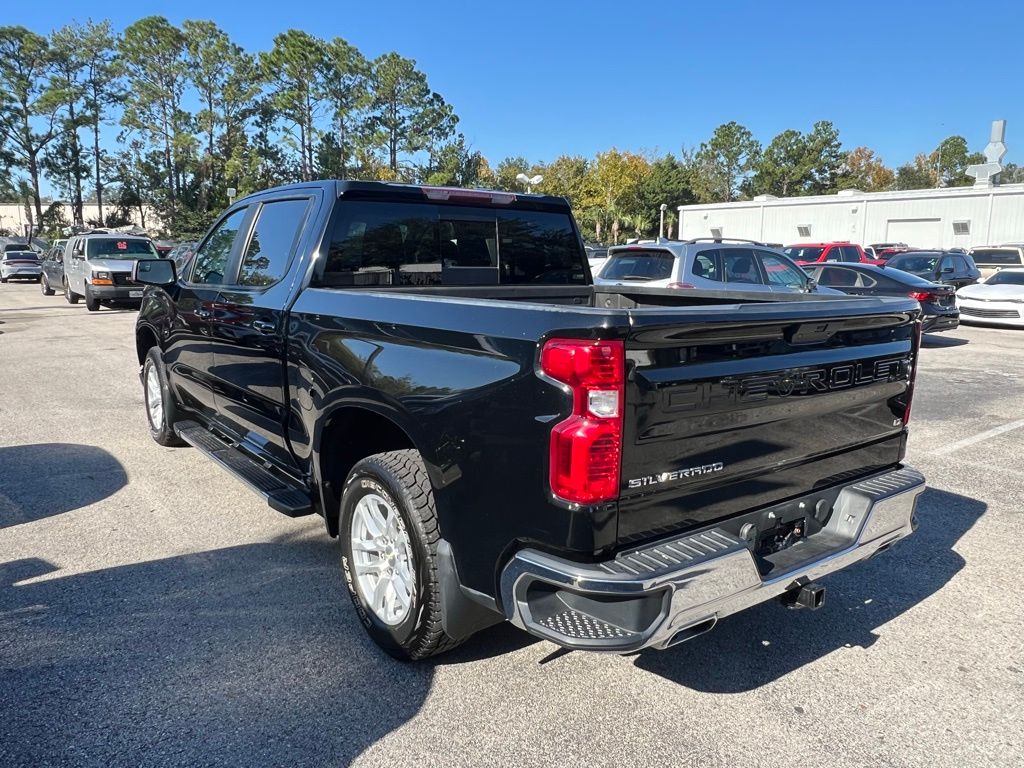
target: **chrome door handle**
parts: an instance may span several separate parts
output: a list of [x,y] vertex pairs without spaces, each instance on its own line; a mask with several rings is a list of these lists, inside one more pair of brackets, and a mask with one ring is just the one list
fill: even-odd
[[261,333],[268,334],[272,333],[276,331],[276,324],[272,322],[263,320],[255,320],[251,323],[253,328]]
[[195,311],[195,316],[202,318],[208,318],[212,317],[212,311],[200,308]]

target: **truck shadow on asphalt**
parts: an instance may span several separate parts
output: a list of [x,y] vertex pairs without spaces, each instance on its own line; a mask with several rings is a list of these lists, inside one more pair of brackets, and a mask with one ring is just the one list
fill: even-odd
[[773,600],[722,620],[712,632],[665,651],[646,651],[636,656],[636,666],[698,691],[718,693],[736,693],[754,690],[842,647],[869,647],[879,638],[874,630],[906,612],[942,588],[966,563],[952,548],[988,508],[984,503],[969,497],[930,488],[921,495],[917,513],[921,525],[914,534],[885,554],[823,579],[828,591],[824,608],[815,612],[786,609]]
[[127,476],[121,463],[110,453],[95,446],[65,443],[49,443],[0,447],[0,529],[53,516],[95,503],[114,494],[127,483]]
[[[358,621],[338,573],[335,547],[319,538],[304,535],[61,577],[58,569],[42,560],[22,560],[0,565],[0,633],[7,636],[0,649],[0,763],[7,765],[71,764],[80,765],[272,765],[349,764],[360,752],[416,715],[432,686],[433,666],[395,662],[374,647]],[[50,572],[55,578],[15,584]]]
[[942,348],[962,346],[970,343],[968,339],[949,336],[937,336],[933,334],[926,334],[922,336],[922,346],[926,348]]

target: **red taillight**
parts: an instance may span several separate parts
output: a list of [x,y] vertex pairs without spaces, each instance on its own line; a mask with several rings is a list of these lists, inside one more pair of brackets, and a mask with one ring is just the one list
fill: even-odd
[[672,282],[665,287],[676,289],[694,289],[697,287],[692,284],[680,282]]
[[908,383],[906,395],[906,403],[903,418],[903,427],[908,424],[911,416],[912,404],[920,351],[921,346],[922,328],[921,322],[917,321],[914,325],[912,345],[913,358]]
[[929,292],[923,291],[910,291],[908,294],[909,297],[920,302],[932,301],[935,299],[935,295]]
[[572,414],[552,428],[550,443],[550,485],[554,495],[566,501],[591,504],[618,497],[622,436],[622,419],[624,399],[624,344],[620,341],[596,341],[557,339],[546,342],[541,353],[540,365],[544,374],[570,387],[573,397]]

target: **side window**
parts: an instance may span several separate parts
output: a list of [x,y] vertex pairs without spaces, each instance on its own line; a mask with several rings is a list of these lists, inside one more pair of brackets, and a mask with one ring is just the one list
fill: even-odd
[[720,282],[724,282],[724,277],[722,273],[721,260],[720,252],[716,249],[712,249],[699,252],[695,255],[692,268],[692,272],[695,277],[700,277],[709,280]]
[[758,250],[757,254],[760,259],[769,284],[801,289],[806,285],[807,278],[800,270],[779,256],[770,252]]
[[850,263],[860,263],[860,253],[856,246],[843,246],[842,249],[843,256],[842,261]]
[[232,246],[247,212],[247,208],[243,207],[234,211],[219,223],[199,249],[194,260],[191,281],[198,284],[223,284],[225,279],[224,272],[231,252]]
[[844,260],[842,250],[836,246],[828,247],[824,261],[829,262],[839,262]]
[[858,274],[852,270],[840,267],[825,267],[820,272],[818,283],[823,286],[839,288],[848,287],[856,287]]
[[722,249],[723,260],[727,281],[731,283],[759,284],[763,283],[759,270],[755,262],[753,250],[744,248]]
[[953,256],[953,260],[955,268],[958,273],[967,273],[970,269],[965,258],[960,256]]
[[84,256],[84,240],[78,238],[75,242],[72,252],[72,256]]
[[297,199],[268,202],[262,205],[259,212],[243,257],[239,277],[239,284],[251,286],[267,286],[279,280],[285,274],[309,205],[309,199]]
[[955,265],[953,257],[949,256],[946,256],[941,259],[939,270],[941,272],[951,268],[954,272],[957,271],[957,266]]

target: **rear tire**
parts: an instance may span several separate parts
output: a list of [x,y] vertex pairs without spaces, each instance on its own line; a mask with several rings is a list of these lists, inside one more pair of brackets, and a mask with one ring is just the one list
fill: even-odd
[[5,285],[8,281],[8,278],[6,278],[0,277],[0,283],[4,283]]
[[78,302],[81,297],[73,291],[71,290],[69,282],[65,278],[64,283],[64,289],[65,297],[68,303],[73,305],[78,303]]
[[48,296],[52,296],[56,293],[50,286],[47,280],[44,275],[39,281],[42,294]]
[[142,375],[144,402],[151,435],[158,444],[169,447],[176,447],[186,445],[174,431],[173,426],[177,419],[177,407],[169,386],[160,348],[152,347],[147,353],[143,364]]
[[[453,648],[460,643],[443,632],[440,584],[437,568],[437,545],[440,538],[432,489],[420,452],[410,449],[376,454],[359,461],[348,475],[341,497],[339,535],[342,569],[348,591],[360,619],[371,638],[390,655],[401,660],[421,660]],[[360,510],[360,502],[375,506],[388,524],[369,539],[362,537],[366,512]],[[398,573],[399,590],[384,583],[383,590],[373,589],[373,580],[396,582],[389,572]],[[370,553],[384,540],[383,550],[393,553],[390,560]],[[388,610],[389,587],[392,606],[405,604],[404,611]],[[409,586],[407,602],[398,593],[402,586]],[[359,542],[359,560],[354,558],[354,539]],[[398,553],[405,549],[412,557],[404,560]],[[409,570],[412,577],[412,585],[405,580]],[[384,595],[381,601],[375,600],[378,594]]]
[[100,309],[100,301],[92,295],[89,285],[85,284],[85,302],[87,310],[94,313]]

